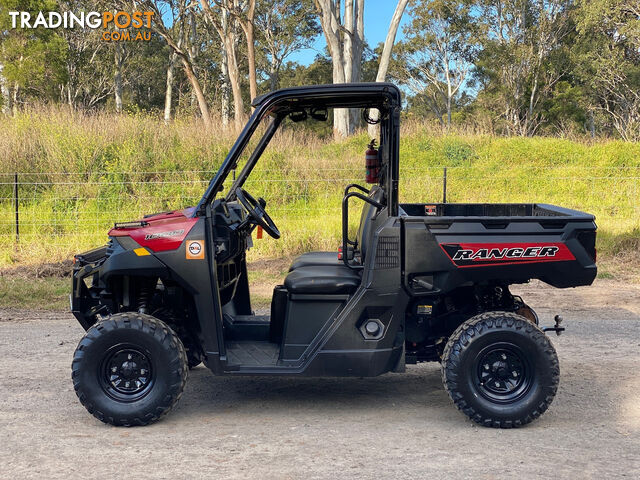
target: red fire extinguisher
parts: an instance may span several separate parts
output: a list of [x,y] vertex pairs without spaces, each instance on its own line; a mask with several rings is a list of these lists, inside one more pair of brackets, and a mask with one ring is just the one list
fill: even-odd
[[375,146],[376,140],[372,139],[368,145],[368,149],[365,153],[366,181],[368,183],[374,184],[379,182],[380,170],[380,161],[378,155],[378,151]]

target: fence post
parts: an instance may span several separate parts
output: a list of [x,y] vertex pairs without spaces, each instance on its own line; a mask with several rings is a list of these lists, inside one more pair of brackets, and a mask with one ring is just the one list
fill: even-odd
[[16,243],[19,243],[19,206],[18,183],[18,175],[17,171],[14,175],[14,199],[15,221],[15,233]]
[[443,199],[442,203],[444,204],[447,203],[447,167],[444,167],[443,172]]

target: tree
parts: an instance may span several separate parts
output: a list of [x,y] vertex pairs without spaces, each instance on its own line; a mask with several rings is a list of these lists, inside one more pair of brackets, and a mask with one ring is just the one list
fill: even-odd
[[267,70],[269,80],[269,90],[274,90],[278,88],[280,71],[286,60],[290,55],[299,50],[310,46],[315,38],[321,31],[313,11],[313,0],[276,0],[270,1],[264,0],[258,3],[258,12],[256,18],[256,24],[258,28],[260,44],[268,63]]
[[10,94],[8,86],[6,79],[3,74],[3,66],[0,62],[0,109],[4,115],[9,114],[11,109],[10,100]]
[[[190,48],[194,41],[193,37],[187,34],[189,30],[189,22],[194,22],[195,18],[192,14],[193,4],[188,0],[142,0],[138,4],[149,11],[154,11],[154,19],[152,23],[152,29],[163,38],[180,60],[185,74],[190,83],[198,104],[203,121],[208,128],[212,125],[207,102],[194,68],[194,62],[193,53]],[[165,23],[164,17],[168,9],[172,12],[174,23],[170,28]],[[176,24],[181,25],[176,32]],[[179,39],[176,33],[182,34]]]
[[486,105],[493,105],[494,112],[503,119],[507,133],[526,136],[534,135],[544,120],[544,113],[541,108],[542,104],[552,94],[554,86],[567,72],[562,63],[554,62],[554,56],[564,46],[563,41],[572,30],[570,15],[574,0],[480,0],[476,6],[474,16],[480,28],[482,49],[475,63],[476,78],[482,86],[479,97]]
[[[401,19],[408,3],[408,0],[398,0],[394,13],[392,17],[382,51],[379,60],[379,64],[375,81],[378,82],[384,82],[386,79],[393,47]],[[374,124],[368,126],[368,133],[371,138],[376,138],[378,130]],[[379,112],[371,112],[370,116],[373,121],[377,121]]]
[[[333,83],[347,83],[356,82],[360,79],[362,56],[364,41],[364,0],[344,0],[344,18],[342,18],[340,0],[315,0],[316,7],[332,61],[333,71]],[[334,109],[334,136],[339,137],[345,137],[353,132],[354,123],[348,109]]]
[[[52,30],[38,27],[31,29],[11,28],[11,18],[7,15],[0,15],[0,64],[2,68],[0,84],[3,94],[3,105],[14,114],[18,111],[19,105],[31,96],[46,100],[56,98],[58,94],[58,85],[65,82],[65,69],[66,45],[64,39]],[[34,15],[41,11],[46,12],[55,10],[55,2],[48,0],[0,0],[0,11],[26,11]]]
[[[176,52],[172,51],[169,55],[169,57],[166,75],[165,98],[163,116],[164,122],[168,124],[171,120],[171,116],[173,97],[174,75],[174,71],[177,58]],[[181,47],[182,39],[182,35],[179,34],[178,46]]]
[[406,40],[400,44],[399,60],[400,66],[395,73],[417,96],[425,99],[441,124],[450,127],[454,102],[466,80],[471,67],[471,60],[475,51],[473,23],[470,3],[451,0],[430,0],[423,2],[416,2],[411,7],[412,23],[405,28]]
[[[106,53],[110,48],[109,44],[101,40],[99,30],[87,29],[76,27],[71,29],[59,29],[59,35],[66,41],[67,51],[65,60],[66,82],[60,85],[60,100],[66,103],[72,108],[82,107],[91,109],[114,93],[113,70],[112,60]],[[67,0],[60,3],[60,8],[69,11],[76,11],[81,8],[98,9],[97,2],[84,3],[74,0]]]
[[607,116],[616,132],[625,140],[640,140],[640,6],[637,1],[627,0],[600,0],[588,1],[582,0],[576,14],[579,34],[577,46],[574,50],[575,58],[575,73],[581,79],[590,95],[589,110],[602,112]]
[[216,31],[219,36],[225,52],[225,68],[228,75],[233,97],[234,109],[234,120],[237,128],[241,128],[244,120],[244,104],[242,95],[240,74],[238,66],[237,45],[237,30],[238,16],[236,13],[239,6],[238,0],[214,0],[212,4],[209,0],[200,0],[203,12],[208,23]]
[[255,49],[254,26],[256,0],[247,0],[246,10],[236,7],[234,11],[238,17],[239,23],[245,35],[247,46],[247,56],[249,76],[250,98],[252,99],[257,97],[257,77],[256,72]]

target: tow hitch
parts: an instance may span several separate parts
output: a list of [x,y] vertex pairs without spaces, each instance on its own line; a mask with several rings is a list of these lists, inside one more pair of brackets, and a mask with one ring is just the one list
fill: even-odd
[[554,331],[559,337],[564,330],[565,332],[565,328],[560,326],[561,322],[562,324],[563,318],[559,315],[555,315],[554,319],[555,323],[556,324],[552,327],[546,327],[542,329],[545,333],[549,331]]

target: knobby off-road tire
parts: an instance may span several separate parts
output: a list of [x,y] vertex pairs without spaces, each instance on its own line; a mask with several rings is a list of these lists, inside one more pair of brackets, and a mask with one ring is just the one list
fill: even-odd
[[173,330],[163,322],[149,315],[134,313],[123,313],[113,315],[91,327],[80,342],[74,354],[72,365],[72,379],[76,393],[80,401],[90,413],[103,422],[118,426],[147,425],[157,420],[172,409],[181,396],[188,374],[186,353],[182,343]]
[[463,323],[450,337],[444,351],[441,369],[444,386],[457,408],[477,423],[488,427],[507,428],[517,427],[529,423],[546,411],[555,396],[559,381],[559,364],[556,352],[548,337],[534,324],[523,317],[509,312],[488,312],[474,317]]
[[191,369],[197,366],[203,362],[204,356],[198,343],[184,325],[183,322],[174,311],[166,308],[161,308],[152,312],[152,316],[161,320],[170,326],[178,336],[182,342],[186,352],[188,364],[188,368]]

